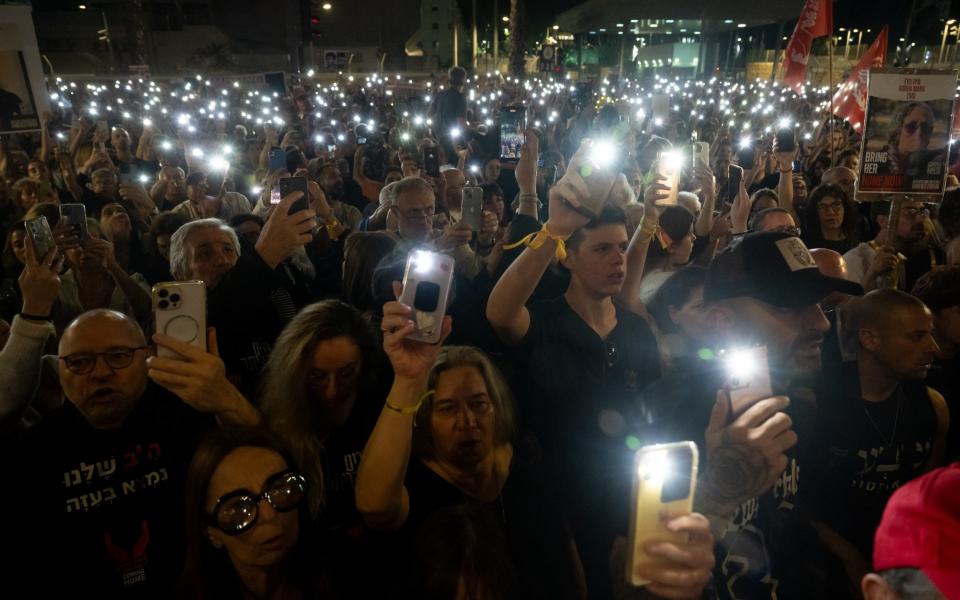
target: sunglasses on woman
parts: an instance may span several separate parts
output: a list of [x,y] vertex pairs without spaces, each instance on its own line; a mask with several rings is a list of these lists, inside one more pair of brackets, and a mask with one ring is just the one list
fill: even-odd
[[930,123],[925,121],[911,121],[903,125],[903,129],[906,130],[908,134],[914,134],[919,127],[924,135],[931,135],[934,126]]
[[260,503],[265,499],[275,511],[283,513],[291,511],[298,507],[305,497],[306,479],[298,473],[289,470],[272,475],[264,485],[263,491],[258,494],[245,489],[236,490],[220,497],[211,513],[207,515],[208,522],[227,535],[237,535],[251,528],[258,520]]

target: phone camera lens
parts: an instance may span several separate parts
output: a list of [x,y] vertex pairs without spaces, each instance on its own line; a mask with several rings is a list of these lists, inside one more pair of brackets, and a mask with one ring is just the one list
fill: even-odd
[[180,295],[176,293],[173,294],[169,296],[171,297],[169,298],[172,303],[179,303],[180,299]]
[[170,303],[166,300],[162,300],[158,302],[158,306],[160,309],[164,309],[168,308],[169,304]]
[[158,292],[158,296],[162,298],[166,298],[169,294],[169,292],[167,290],[163,289]]

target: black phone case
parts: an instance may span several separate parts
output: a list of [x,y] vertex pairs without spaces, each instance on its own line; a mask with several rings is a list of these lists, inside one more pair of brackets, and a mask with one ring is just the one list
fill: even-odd
[[289,177],[279,179],[279,186],[281,198],[285,197],[289,194],[295,191],[303,192],[303,196],[292,204],[287,214],[292,214],[309,208],[309,192],[306,177]]

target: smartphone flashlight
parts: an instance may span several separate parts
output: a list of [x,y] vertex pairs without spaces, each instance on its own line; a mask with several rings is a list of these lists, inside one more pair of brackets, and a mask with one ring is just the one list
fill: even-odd
[[455,139],[461,136],[461,131],[459,127],[452,127],[450,131],[450,135],[452,139]]
[[164,151],[168,151],[172,150],[173,146],[171,142],[166,140],[161,143],[161,149]]
[[661,155],[661,159],[663,160],[663,168],[668,172],[673,172],[677,171],[681,168],[683,160],[683,156],[681,152],[675,150],[666,152]]
[[780,119],[779,124],[779,128],[784,129],[786,129],[791,128],[792,124],[791,119],[788,117],[784,117]]
[[590,152],[589,159],[599,167],[602,168],[609,166],[615,161],[617,151],[614,144],[608,141],[599,141],[593,145]]
[[138,179],[139,179],[140,183],[145,184],[149,182],[149,176],[145,174],[141,174]]
[[738,147],[741,149],[745,149],[750,147],[752,142],[752,140],[748,138],[742,138],[739,142]]
[[228,170],[229,166],[229,162],[222,157],[214,157],[209,164],[211,170],[217,172],[224,172]]
[[416,251],[413,257],[413,261],[415,264],[414,271],[421,274],[430,272],[434,267],[436,260],[434,253],[425,251]]
[[728,377],[731,381],[736,383],[748,380],[757,373],[759,367],[755,353],[748,349],[739,349],[730,351],[724,353],[724,363]]
[[669,456],[666,450],[645,453],[639,465],[639,475],[644,481],[661,482],[665,479],[669,469]]

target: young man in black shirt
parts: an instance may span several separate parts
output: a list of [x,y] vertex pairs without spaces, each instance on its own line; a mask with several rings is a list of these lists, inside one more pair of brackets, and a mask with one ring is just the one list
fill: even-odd
[[817,397],[817,426],[810,470],[814,485],[812,497],[817,518],[828,529],[825,537],[834,552],[850,566],[860,560],[867,565],[873,549],[873,536],[887,501],[894,490],[922,473],[943,463],[949,412],[942,396],[923,383],[939,348],[933,337],[933,316],[921,301],[903,292],[886,289],[874,291],[861,298],[852,300],[843,312],[842,324],[845,345],[856,352],[856,359],[824,373]]
[[[709,267],[704,288],[706,324],[718,347],[698,353],[700,360],[649,387],[643,396],[652,423],[640,442],[692,440],[700,447],[700,472],[694,508],[710,518],[717,543],[714,576],[719,599],[809,598],[829,587],[825,580],[810,574],[823,572],[809,563],[823,555],[812,529],[805,524],[799,505],[801,467],[796,443],[810,437],[807,420],[811,409],[793,386],[820,371],[822,340],[830,325],[817,303],[832,292],[862,293],[857,284],[823,275],[801,239],[782,232],[757,232],[742,236],[715,258]],[[765,346],[773,395],[734,409],[727,391],[731,382],[717,351]]]
[[911,293],[923,302],[932,311],[934,320],[934,337],[940,349],[926,379],[927,385],[941,393],[945,399],[952,415],[958,415],[951,420],[947,438],[947,448],[946,461],[951,462],[960,459],[960,370],[960,265],[934,268],[918,280]]
[[[8,518],[3,537],[15,551],[7,557],[7,581],[15,589],[26,589],[32,597],[62,597],[83,588],[98,597],[166,598],[181,571],[185,543],[182,511],[186,471],[199,436],[213,424],[210,414],[223,424],[256,425],[261,417],[225,378],[212,329],[209,336],[211,354],[157,333],[155,341],[182,355],[183,359],[150,358],[142,330],[132,319],[114,311],[98,310],[82,314],[65,330],[59,346],[59,376],[67,402],[51,413],[5,456],[9,486],[0,503]],[[149,383],[152,379],[181,398]]]
[[[580,204],[585,187],[577,174],[586,159],[588,147],[584,145],[573,159],[566,179],[550,190],[550,217],[539,234],[501,276],[488,299],[486,315],[499,337],[515,349],[514,372],[518,374],[516,387],[521,420],[529,424],[542,441],[558,475],[565,505],[583,563],[591,598],[610,595],[610,556],[615,538],[626,533],[632,455],[624,441],[638,415],[634,409],[636,395],[659,375],[659,355],[637,291],[645,257],[659,214],[653,202],[666,187],[660,183],[652,184],[646,223],[629,239],[622,210],[606,206],[598,217],[590,219],[571,208]],[[571,280],[563,296],[531,306],[525,306],[557,253]],[[517,172],[521,196],[536,194],[536,170]],[[594,170],[596,177],[613,176]]]

